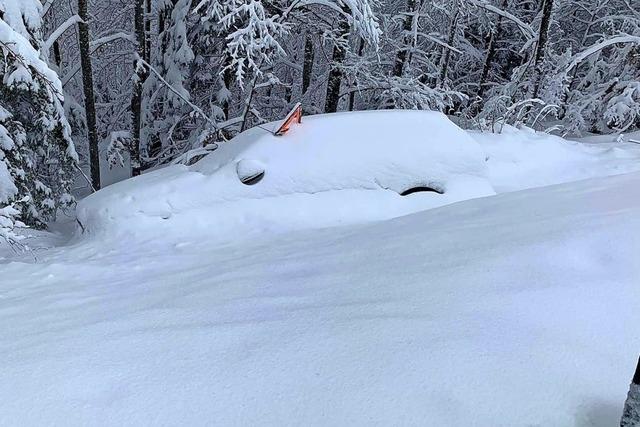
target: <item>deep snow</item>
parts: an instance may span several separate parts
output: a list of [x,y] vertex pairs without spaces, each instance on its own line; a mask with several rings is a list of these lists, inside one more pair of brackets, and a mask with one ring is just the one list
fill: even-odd
[[626,141],[617,142],[614,136],[587,137],[574,141],[566,140],[559,137],[527,129],[517,129],[505,125],[501,134],[471,132],[472,136],[480,143],[488,158],[489,178],[497,192],[511,191],[544,186],[601,176],[621,174],[640,170],[640,144],[627,141],[636,139],[640,140],[640,132],[630,135]]
[[[401,211],[388,203],[407,200],[399,196],[369,207],[370,199],[355,199],[358,187],[346,197],[339,192],[324,210],[307,209],[301,221],[298,201],[287,194],[252,199],[251,220],[229,223],[262,232],[239,239],[235,228],[227,229],[211,206],[244,209],[246,205],[210,204],[210,189],[186,193],[178,176],[216,161],[212,157],[193,168],[175,168],[115,186],[103,196],[125,204],[111,213],[128,217],[124,225],[103,215],[102,195],[88,211],[97,212],[93,229],[64,245],[58,236],[42,233],[35,243],[54,247],[19,256],[7,255],[0,267],[0,425],[278,425],[555,426],[606,427],[618,424],[640,346],[637,330],[640,301],[640,173],[603,177],[639,168],[636,147],[611,143],[585,146],[513,129],[501,136],[472,135],[488,158],[475,177],[505,194],[464,201],[393,219]],[[239,157],[233,154],[220,170],[213,166],[202,180],[215,185],[215,170],[236,181]],[[243,171],[249,175],[262,165],[270,171],[277,159],[255,155]],[[382,169],[349,169],[345,183],[362,182]],[[351,215],[348,226],[326,228],[325,215],[338,219],[343,211]],[[514,192],[507,191],[596,175],[600,178]],[[278,219],[272,229],[258,222],[263,212]],[[168,191],[181,208],[162,209]],[[385,211],[368,217],[348,205]],[[142,197],[136,181],[150,186],[152,198]],[[234,187],[226,193],[246,204],[239,194]],[[315,196],[302,193],[303,205]],[[303,185],[324,185],[319,178]],[[279,177],[296,176],[293,168]],[[261,144],[250,144],[253,155]],[[447,177],[457,179],[450,167]]]
[[465,202],[367,226],[301,232],[237,246],[219,247],[202,238],[170,243],[160,239],[114,246],[92,241],[41,253],[39,263],[12,262],[3,266],[0,306],[0,389],[2,425],[264,425],[612,426],[619,418],[640,343],[637,336],[640,272],[636,257],[640,247],[640,173],[507,194]]

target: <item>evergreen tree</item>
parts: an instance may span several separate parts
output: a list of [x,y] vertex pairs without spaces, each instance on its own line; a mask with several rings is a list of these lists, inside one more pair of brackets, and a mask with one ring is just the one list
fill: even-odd
[[58,208],[69,205],[73,200],[69,192],[73,176],[73,170],[77,157],[70,135],[71,131],[64,113],[61,83],[57,76],[39,56],[39,50],[42,45],[41,33],[40,4],[34,0],[15,2],[0,0],[0,91],[0,227],[7,238],[8,230],[19,221],[35,227],[44,227],[46,222],[54,218]]

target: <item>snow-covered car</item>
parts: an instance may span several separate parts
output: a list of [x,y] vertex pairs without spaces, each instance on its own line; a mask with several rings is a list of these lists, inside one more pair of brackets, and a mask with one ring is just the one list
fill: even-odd
[[330,226],[386,219],[463,200],[495,194],[487,176],[484,153],[475,140],[440,113],[421,111],[372,111],[309,116],[281,136],[272,135],[267,126],[256,127],[240,134],[191,166],[174,165],[108,187],[82,201],[78,210],[78,218],[87,232],[139,232],[146,227],[160,227],[165,230],[208,232],[242,232]]

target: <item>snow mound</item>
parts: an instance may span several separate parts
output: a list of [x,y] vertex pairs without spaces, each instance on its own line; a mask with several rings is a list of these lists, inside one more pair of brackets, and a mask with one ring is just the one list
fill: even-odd
[[505,126],[500,134],[472,132],[472,136],[476,139],[487,154],[490,181],[497,192],[514,191],[563,183],[596,177],[616,175],[640,170],[640,145],[628,142],[615,142],[613,136],[609,135],[591,144],[589,138],[579,142],[567,140],[556,136],[526,128],[517,129],[511,126]]
[[176,165],[113,185],[83,200],[78,206],[78,218],[85,230],[92,233],[109,232],[144,233],[146,229],[226,233],[275,231],[356,223],[391,218],[463,200],[495,194],[488,180],[484,153],[470,135],[452,123],[442,113],[417,111],[371,111],[305,117],[302,124],[294,126],[285,136],[277,137],[262,128],[253,128],[241,134],[192,166]]

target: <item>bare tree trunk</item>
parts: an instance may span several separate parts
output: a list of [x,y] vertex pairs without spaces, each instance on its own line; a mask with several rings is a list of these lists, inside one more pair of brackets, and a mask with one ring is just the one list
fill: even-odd
[[164,8],[158,12],[158,29],[157,34],[160,35],[164,32],[166,24],[167,14],[171,12],[166,8]]
[[[437,81],[436,86],[441,87],[443,86],[446,78],[449,66],[451,55],[451,50],[447,47],[443,47],[442,58],[440,70],[440,74]],[[453,46],[453,44],[457,27],[457,23],[459,14],[459,7],[456,7],[449,30],[447,42],[448,46]]]
[[539,91],[544,70],[543,71],[543,66],[545,55],[545,51],[548,39],[548,34],[552,16],[553,6],[553,0],[544,0],[544,3],[542,7],[542,15],[534,59],[534,72],[532,97],[536,99],[539,95]]
[[95,100],[92,67],[90,55],[89,27],[88,22],[89,17],[87,0],[78,0],[78,13],[82,21],[78,24],[79,46],[83,84],[85,115],[87,128],[89,147],[89,153],[91,180],[94,190],[99,190],[101,186],[100,171],[100,165],[98,139],[96,120]]
[[[482,99],[486,89],[486,82],[497,51],[496,47],[497,43],[502,37],[502,24],[503,16],[498,16],[495,28],[491,32],[484,63],[479,82],[477,96]],[[501,7],[504,11],[508,5],[508,0],[503,0]]]
[[[570,94],[575,84],[579,67],[578,65],[573,68],[569,82],[561,97],[561,108],[558,113],[558,117],[561,121],[565,117]],[[589,34],[590,30],[593,25],[596,14],[595,12],[591,12],[589,16],[589,22],[584,32],[580,45],[580,49],[584,48],[585,43]],[[577,11],[574,11],[573,18],[576,19],[577,17]]]
[[253,97],[255,92],[255,87],[258,80],[258,76],[257,75],[253,77],[251,84],[249,92],[245,100],[245,104],[243,109],[241,126],[240,131],[242,132],[246,130],[248,126],[249,120],[249,115],[251,111],[251,106],[253,101]]
[[58,70],[57,71],[60,76],[61,74],[62,56],[59,43],[57,39],[53,44],[53,47],[54,61],[56,65]]
[[408,56],[409,41],[412,39],[406,35],[412,29],[414,16],[416,5],[416,0],[407,0],[407,14],[404,18],[402,28],[403,34],[402,39],[403,41],[401,49],[397,53],[394,64],[394,68],[392,74],[393,76],[398,77],[402,76],[404,66]]
[[640,426],[640,358],[636,368],[635,374],[633,378],[625,405],[620,425],[620,427],[636,427]]
[[292,95],[292,90],[294,78],[288,70],[284,76],[285,80],[285,85],[284,89],[285,89],[284,99],[287,104],[291,103]]
[[[348,107],[348,111],[353,111],[355,102],[355,91],[352,90],[349,94]],[[365,42],[363,38],[359,38],[359,43],[357,53],[359,57],[363,55],[362,54],[364,50]]]
[[150,64],[151,62],[151,15],[152,9],[151,4],[151,0],[146,0],[145,3],[146,8],[145,19],[145,56],[144,58],[146,62]]
[[134,22],[136,45],[136,54],[137,58],[134,62],[134,70],[136,77],[134,84],[131,104],[132,120],[132,144],[130,152],[132,169],[132,175],[136,176],[140,174],[142,169],[141,157],[140,156],[142,113],[141,109],[142,103],[142,91],[144,82],[148,75],[148,69],[138,60],[146,58],[146,39],[145,35],[144,0],[135,0],[134,18]]
[[314,55],[314,50],[313,41],[311,35],[307,34],[305,39],[304,56],[303,64],[302,81],[302,96],[306,93],[309,87],[311,79],[313,69]]
[[[164,57],[170,42],[169,37],[165,32],[171,25],[171,16],[177,0],[166,1],[159,3],[156,12],[157,27],[156,32],[157,36],[156,45],[156,49],[152,49],[151,38],[151,33],[152,29],[151,22],[151,0],[147,0],[146,7],[147,11],[146,18],[146,37],[147,43],[145,47],[146,51],[147,63],[164,71],[165,70]],[[163,149],[163,145],[167,140],[167,135],[149,134],[146,136],[147,154],[151,157],[155,157],[159,155]],[[154,110],[151,114],[155,117],[159,115],[154,112],[162,109],[154,106]],[[174,152],[171,148],[169,152]]]
[[[223,83],[227,91],[230,91],[232,86],[234,77],[232,72],[230,68],[226,68],[231,64],[231,58],[228,56],[226,54],[223,63],[223,67],[225,67],[223,74]],[[229,99],[223,102],[222,108],[224,115],[225,119],[229,119],[230,107]]]
[[[337,111],[339,100],[340,90],[343,76],[343,72],[341,68],[346,56],[346,51],[340,43],[336,43],[333,48],[332,58],[330,66],[331,67],[328,79],[325,106],[325,112],[329,113]],[[349,26],[348,22],[344,19],[342,19],[339,24],[338,33],[338,38],[342,39],[348,34]]]

